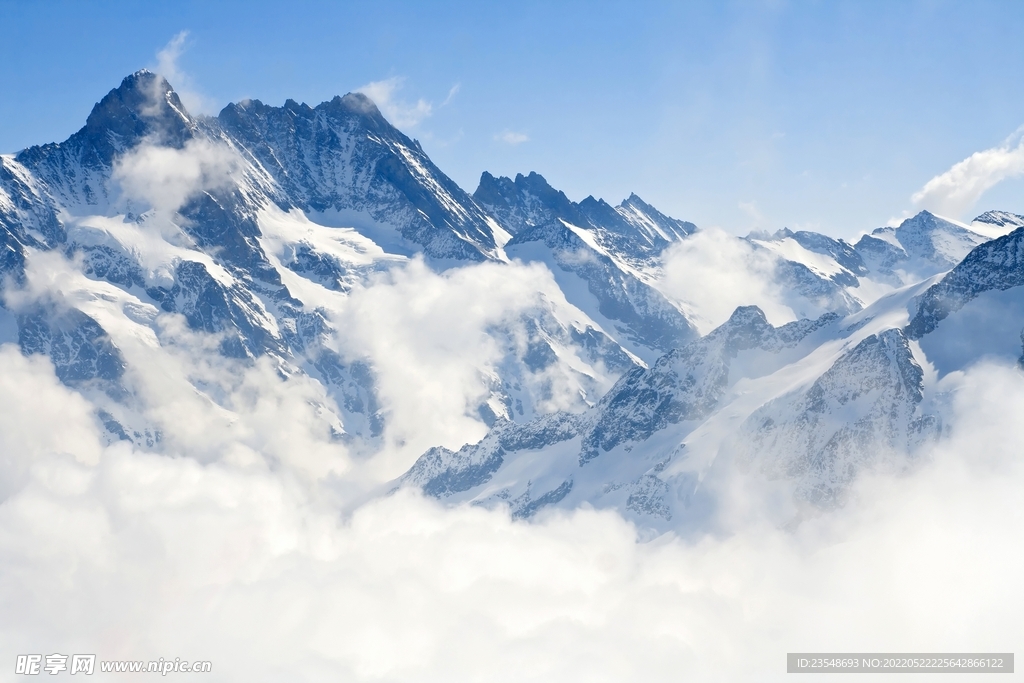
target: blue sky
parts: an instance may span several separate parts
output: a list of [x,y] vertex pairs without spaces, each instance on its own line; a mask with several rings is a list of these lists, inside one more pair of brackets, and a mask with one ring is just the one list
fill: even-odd
[[[442,3],[178,2],[33,2],[0,0],[0,151],[12,152],[31,144],[63,139],[82,125],[93,103],[133,70],[160,64],[157,55],[180,31],[188,32],[176,61],[162,61],[191,103],[213,114],[227,102],[249,97],[279,106],[287,97],[312,104],[370,84],[405,132],[418,139],[439,166],[470,192],[484,169],[496,174],[537,171],[576,201],[592,193],[615,203],[634,192],[676,217],[744,233],[749,229],[806,228],[849,237],[932,204],[966,219],[991,207],[1024,213],[1024,182],[1014,166],[975,203],[976,190],[951,203],[930,194],[916,204],[910,198],[932,179],[978,151],[1005,148],[994,164],[1024,160],[1013,135],[1024,122],[1024,2],[819,2],[611,3],[589,2]],[[944,180],[971,184],[977,164]],[[990,179],[992,164],[978,156]]]

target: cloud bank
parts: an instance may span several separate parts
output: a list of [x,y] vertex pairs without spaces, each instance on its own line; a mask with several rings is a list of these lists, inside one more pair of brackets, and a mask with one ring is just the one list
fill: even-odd
[[[28,652],[96,652],[101,659],[210,659],[217,680],[488,681],[555,680],[783,680],[786,651],[1013,651],[1022,641],[1024,555],[1013,541],[1024,533],[1018,495],[1024,480],[1018,415],[1024,408],[1024,379],[1007,367],[981,367],[956,379],[954,433],[908,476],[863,478],[846,507],[786,532],[751,520],[723,535],[685,540],[670,536],[638,544],[635,530],[614,513],[589,510],[552,514],[531,523],[510,521],[505,512],[467,506],[447,509],[407,491],[368,502],[346,516],[322,485],[299,479],[267,462],[162,456],[101,444],[86,405],[56,381],[46,363],[0,347],[0,377],[17,377],[19,392],[0,392],[0,412],[18,426],[24,473],[0,503],[0,596],[8,616],[0,623],[0,660]],[[62,423],[76,428],[75,440],[47,441],[49,426]]]

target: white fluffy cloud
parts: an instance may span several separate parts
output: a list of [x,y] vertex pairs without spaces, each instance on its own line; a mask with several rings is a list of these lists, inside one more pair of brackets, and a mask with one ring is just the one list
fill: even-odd
[[[554,680],[785,680],[784,657],[787,651],[1014,651],[1024,638],[1018,610],[1024,602],[1024,555],[1015,541],[1024,533],[1019,494],[1024,481],[1018,416],[1024,408],[1024,379],[1007,367],[983,367],[957,379],[953,433],[913,474],[862,480],[845,508],[806,522],[793,533],[751,522],[724,535],[637,543],[634,529],[613,513],[588,510],[554,514],[534,522],[511,522],[505,513],[472,507],[444,508],[407,491],[374,500],[346,516],[312,484],[296,481],[281,469],[137,453],[122,445],[103,449],[72,392],[55,383],[51,370],[7,348],[0,350],[0,376],[17,376],[18,394],[0,393],[4,411],[18,410],[34,452],[26,479],[0,506],[0,597],[7,615],[0,623],[0,659],[11,662],[18,653],[97,653],[101,659],[210,659],[216,680],[489,681]],[[48,444],[46,432],[58,408],[82,424],[74,444]]]
[[699,231],[670,247],[664,255],[664,274],[658,284],[659,289],[673,300],[680,302],[703,335],[726,321],[738,305],[758,305],[772,323],[777,325],[796,319],[794,312],[785,302],[785,294],[775,282],[776,257],[765,250],[757,250],[749,243],[717,228],[710,228]]
[[[334,321],[339,332],[340,351],[349,358],[369,361],[376,371],[379,394],[387,414],[389,450],[377,462],[382,479],[402,474],[420,454],[435,444],[456,448],[481,438],[487,430],[476,409],[490,394],[496,366],[507,350],[501,347],[502,335],[493,333],[498,326],[516,332],[523,312],[548,308],[546,302],[565,302],[550,272],[543,265],[485,263],[452,269],[438,275],[419,260],[414,260],[405,267],[393,269],[365,286],[355,289],[335,307]],[[579,388],[564,381],[554,385],[553,407],[564,407]]]
[[[28,473],[36,459],[49,453],[77,459],[85,464],[94,465],[98,462],[101,450],[94,437],[94,425],[89,405],[80,395],[69,392],[59,384],[48,359],[40,356],[25,358],[13,345],[2,345],[0,349],[0,501],[23,486]],[[21,398],[26,391],[31,391],[33,401],[26,401]]]
[[912,196],[912,201],[918,206],[946,216],[961,218],[987,190],[1006,179],[1024,174],[1024,133],[1018,131],[999,146],[975,153],[954,165],[950,169],[928,181],[923,188]]
[[196,138],[190,140],[180,149],[143,142],[117,159],[112,176],[126,197],[165,213],[175,212],[191,198],[202,191],[224,189],[236,183],[242,168],[240,158],[227,146],[204,139]]

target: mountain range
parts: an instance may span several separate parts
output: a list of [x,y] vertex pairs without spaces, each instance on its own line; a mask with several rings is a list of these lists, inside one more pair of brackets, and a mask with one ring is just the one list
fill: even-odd
[[[536,172],[509,178],[484,173],[472,195],[451,180],[363,94],[351,93],[312,107],[289,100],[277,108],[253,99],[227,105],[216,117],[190,115],[165,79],[144,69],[129,76],[95,105],[83,128],[66,140],[0,157],[0,341],[51,360],[57,378],[89,402],[109,442],[167,454],[178,451],[160,418],[164,397],[141,387],[150,354],[171,353],[188,337],[211,362],[270,363],[281,377],[302,377],[322,388],[319,416],[332,444],[370,458],[384,446],[393,420],[374,358],[354,352],[347,340],[363,331],[341,312],[353,294],[416,267],[450,280],[469,267],[493,267],[510,276],[523,266],[548,277],[509,315],[488,324],[493,361],[475,370],[488,389],[463,411],[486,435],[475,443],[434,445],[375,491],[413,485],[445,502],[507,507],[515,518],[584,505],[611,508],[653,531],[698,527],[712,515],[723,482],[736,471],[786,490],[787,511],[834,506],[864,467],[907,467],[924,445],[945,433],[942,378],[986,358],[1019,363],[1024,322],[1024,216],[986,211],[968,225],[923,211],[893,227],[879,227],[850,242],[809,231],[756,232],[734,240],[766,264],[794,319],[772,321],[749,300],[703,335],[699,295],[664,286],[676,254],[703,233],[697,225],[665,215],[633,193],[616,206],[592,196],[575,203]],[[185,378],[212,408],[231,412],[215,385]]]

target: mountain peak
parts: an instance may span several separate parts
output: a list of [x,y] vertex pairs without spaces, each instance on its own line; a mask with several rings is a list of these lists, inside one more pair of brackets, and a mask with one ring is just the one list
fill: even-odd
[[655,209],[638,195],[634,192],[631,192],[629,196],[621,202],[620,206],[625,207],[631,207],[636,208],[645,213],[648,213]]
[[1019,227],[1024,226],[1024,216],[1004,211],[987,211],[973,219],[972,224],[977,223],[988,224],[999,227],[1006,227],[1010,226]]
[[914,227],[931,232],[937,230],[957,233],[965,233],[970,234],[974,232],[970,226],[958,220],[933,213],[923,209],[921,212],[910,218],[903,221],[897,229],[898,230],[905,228]]
[[975,247],[986,240],[984,236],[956,222],[924,210],[916,215],[903,221],[892,233],[909,256],[921,258],[934,263],[945,269],[951,268],[961,260]]
[[527,177],[517,174],[515,181],[515,185],[536,197],[547,205],[562,213],[568,210],[572,203],[563,192],[552,187],[544,177],[535,171],[531,171]]
[[765,315],[761,308],[755,305],[745,305],[737,307],[726,322],[721,326],[724,328],[755,325],[762,326],[768,326],[769,324]]
[[[118,155],[146,140],[163,145],[180,148],[195,135],[199,125],[191,117],[166,79],[146,69],[141,69],[124,78],[119,86],[109,91],[93,108],[84,126],[65,141],[27,148],[17,155],[17,160],[51,185],[51,190],[58,191],[67,203],[93,203],[104,194],[103,180]],[[83,166],[83,173],[67,175],[63,170],[71,163]],[[90,179],[89,173],[99,174]]]
[[381,116],[379,109],[373,101],[369,97],[362,93],[358,92],[350,92],[344,96],[335,98],[339,103],[350,110],[369,115]]
[[194,127],[194,123],[174,90],[165,78],[146,69],[142,69],[124,78],[119,87],[113,89],[94,106],[83,129],[87,134],[99,136],[114,134],[129,144],[148,135],[157,135],[163,142],[174,145],[182,144]]
[[917,214],[902,221],[896,230],[905,230],[910,229],[932,231],[938,229],[969,230],[966,226],[955,220],[938,215],[926,210],[922,210]]
[[993,239],[1007,234],[1024,226],[1024,216],[1004,211],[988,211],[973,219],[970,225],[970,229]]
[[187,112],[169,82],[162,76],[146,69],[140,69],[124,78],[119,86],[113,89],[95,105],[90,115],[90,119],[100,116],[114,105],[119,105],[132,112],[147,116],[157,115],[166,107],[171,107],[181,115],[188,116]]

